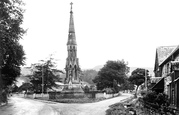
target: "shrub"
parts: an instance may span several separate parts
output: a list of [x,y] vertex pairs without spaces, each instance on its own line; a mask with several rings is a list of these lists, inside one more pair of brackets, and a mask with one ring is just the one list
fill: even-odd
[[116,92],[115,89],[111,88],[106,88],[102,91],[106,92],[106,94],[112,94]]
[[169,106],[169,99],[167,95],[163,93],[158,93],[158,94],[154,91],[148,91],[143,97],[143,101],[146,102],[152,103],[162,106]]
[[82,88],[85,93],[89,93],[90,89],[87,85],[83,88]]
[[156,97],[157,99],[157,93],[153,91],[148,91],[143,97],[144,102],[156,103],[155,102]]
[[131,99],[128,99],[123,102],[119,102],[112,105],[110,105],[108,110],[106,110],[106,115],[134,115],[129,112],[134,111],[133,113],[137,112],[136,111],[133,107],[134,106],[128,107],[126,107],[126,104],[134,100],[134,98],[129,98]]
[[142,90],[141,92],[141,96],[145,96],[147,94],[147,90]]

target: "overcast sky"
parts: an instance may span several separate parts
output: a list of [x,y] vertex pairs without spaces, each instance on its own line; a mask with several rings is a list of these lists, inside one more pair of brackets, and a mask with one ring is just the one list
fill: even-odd
[[39,60],[47,58],[50,54],[54,53],[57,60],[59,69],[64,69],[67,56],[67,46],[66,46],[68,35],[70,12],[70,2],[73,2],[74,20],[77,44],[77,55],[81,69],[92,68],[96,66],[105,64],[107,60],[119,60],[123,59],[128,62],[129,66],[134,67],[154,67],[156,48],[162,46],[179,45],[179,0],[108,0],[23,0],[27,4],[23,7],[27,10],[24,14],[24,22],[23,27],[28,30],[21,43],[24,47],[26,55],[26,66],[28,66],[32,63],[36,63]]

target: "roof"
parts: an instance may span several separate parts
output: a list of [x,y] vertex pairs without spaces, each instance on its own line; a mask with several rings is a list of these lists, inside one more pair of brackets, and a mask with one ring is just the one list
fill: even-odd
[[151,89],[156,91],[159,92],[163,92],[164,90],[164,77],[162,77]]
[[165,60],[162,61],[159,66],[163,64],[165,62],[167,62],[165,61],[175,53],[178,51],[179,51],[179,45],[177,46],[176,47],[165,59]]
[[165,61],[170,55],[177,47],[178,46],[161,46],[157,48],[158,64],[160,65],[164,62],[162,61]]
[[151,77],[151,83],[158,83],[162,78],[163,77]]

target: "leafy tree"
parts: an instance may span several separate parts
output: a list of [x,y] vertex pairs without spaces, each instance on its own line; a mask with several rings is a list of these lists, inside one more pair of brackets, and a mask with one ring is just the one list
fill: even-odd
[[42,63],[39,63],[33,64],[33,75],[29,75],[30,81],[33,85],[36,92],[41,92],[42,90],[42,83],[44,80],[44,91],[42,92],[47,92],[47,89],[52,89],[52,87],[56,87],[57,85],[56,86],[55,82],[61,82],[62,80],[59,75],[58,73],[64,73],[60,70],[56,69],[56,64],[57,63],[53,62],[53,58],[51,58],[47,60],[46,61],[42,60],[41,59]]
[[149,76],[148,75],[148,73],[149,71],[142,68],[138,68],[132,72],[130,78],[129,76],[129,81],[132,83],[137,86],[136,89],[135,97],[137,95],[137,91],[139,86],[143,84],[145,81],[145,75]]
[[132,84],[129,80],[129,78],[127,78],[125,79],[123,84],[121,84],[120,88],[123,90],[134,90],[134,84]]
[[30,83],[23,83],[18,89],[19,92],[24,91],[27,93],[27,91],[32,91],[33,89],[33,85]]
[[20,66],[24,64],[24,53],[23,48],[19,43],[19,41],[22,37],[25,32],[25,31],[20,25],[22,24],[23,20],[23,13],[24,11],[20,6],[24,4],[20,1],[22,0],[0,0],[0,104],[2,101],[2,89],[8,88],[7,87],[7,86],[12,84],[15,81],[16,77],[20,75]]
[[12,90],[9,92],[15,93],[13,92],[18,92],[18,88],[19,88],[15,83],[12,87]]
[[93,79],[93,82],[96,83],[98,91],[99,90],[101,90],[105,88],[114,88],[114,80],[116,80],[116,84],[120,84],[124,83],[124,81],[127,76],[126,76],[129,71],[129,67],[127,65],[124,60],[119,61],[119,60],[117,61],[107,61],[103,68],[99,71],[97,76]]
[[95,70],[89,69],[91,70],[86,70],[82,71],[83,75],[81,77],[82,80],[89,83],[90,84],[94,84],[93,80],[97,74],[98,72]]

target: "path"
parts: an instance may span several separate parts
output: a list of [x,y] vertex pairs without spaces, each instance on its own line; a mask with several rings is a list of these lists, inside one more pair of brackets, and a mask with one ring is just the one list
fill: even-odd
[[13,97],[11,98],[9,103],[8,106],[4,106],[0,108],[0,115],[105,115],[105,111],[108,109],[109,105],[111,105],[118,102],[131,96],[131,94],[122,94],[121,96],[94,103],[78,104],[68,104],[51,102],[37,101],[38,100],[26,99],[17,97]]

